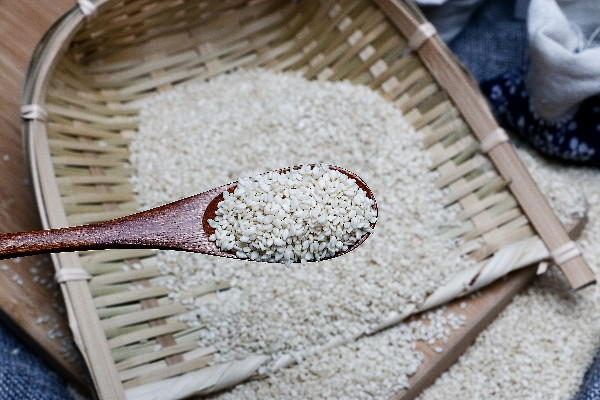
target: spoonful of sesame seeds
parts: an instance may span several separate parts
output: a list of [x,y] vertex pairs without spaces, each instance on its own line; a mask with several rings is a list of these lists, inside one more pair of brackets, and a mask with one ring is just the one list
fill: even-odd
[[30,232],[0,234],[0,259],[46,253],[115,248],[151,248],[188,251],[226,257],[266,262],[301,263],[323,260],[339,256],[355,249],[372,233],[377,219],[377,206],[373,194],[365,182],[352,172],[338,167],[321,164],[309,164],[270,172],[239,180],[181,200],[131,215],[108,221],[79,226]]

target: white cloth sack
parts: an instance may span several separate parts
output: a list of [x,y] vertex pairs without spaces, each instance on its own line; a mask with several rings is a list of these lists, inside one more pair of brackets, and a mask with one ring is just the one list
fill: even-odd
[[596,0],[573,0],[569,1],[543,0],[531,0],[528,12],[528,27],[530,58],[530,66],[528,80],[531,103],[536,113],[542,118],[553,121],[570,116],[581,102],[591,96],[600,94],[600,36],[597,31],[600,26],[600,2]]

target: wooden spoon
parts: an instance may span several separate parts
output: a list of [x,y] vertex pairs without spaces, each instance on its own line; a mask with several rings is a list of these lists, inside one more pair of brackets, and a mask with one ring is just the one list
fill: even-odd
[[[231,183],[181,200],[131,215],[107,221],[80,226],[29,232],[0,234],[0,259],[46,253],[115,248],[149,248],[187,251],[238,259],[234,253],[223,251],[208,239],[215,230],[208,225],[208,220],[215,218],[218,203],[223,200],[223,191],[233,191],[238,183]],[[336,170],[354,179],[359,187],[366,192],[368,197],[374,201],[373,210],[378,211],[373,194],[364,181],[353,173],[339,167],[329,166],[330,169]],[[365,241],[369,234],[367,233],[345,251],[339,252],[329,258],[336,257],[353,250]],[[276,171],[280,173],[290,170],[288,168]]]

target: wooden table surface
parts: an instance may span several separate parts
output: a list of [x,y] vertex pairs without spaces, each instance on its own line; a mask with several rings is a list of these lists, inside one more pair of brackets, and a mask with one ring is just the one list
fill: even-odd
[[[28,171],[23,152],[20,125],[20,97],[28,63],[35,46],[52,23],[75,5],[76,0],[10,0],[0,2],[0,88],[1,92],[0,103],[0,233],[41,229],[41,225],[29,180]],[[0,306],[2,322],[14,328],[20,336],[58,372],[73,384],[81,382],[80,358],[73,348],[60,291],[54,281],[54,272],[49,256],[37,256],[0,261]]]
[[[75,0],[13,0],[0,2],[0,33],[3,39],[0,43],[0,88],[2,93],[0,107],[0,233],[41,229],[38,213],[28,178],[28,172],[21,144],[20,117],[20,97],[28,62],[36,45],[44,33],[56,19],[76,4]],[[3,323],[10,325],[60,374],[73,384],[83,383],[80,358],[73,349],[61,295],[53,279],[54,271],[49,256],[36,256],[13,260],[0,261],[0,315]],[[422,349],[426,355],[426,361],[420,370],[411,380],[413,387],[409,391],[397,393],[395,398],[400,399],[412,398],[428,385],[464,351],[477,335],[497,314],[532,278],[534,270],[527,269],[514,274],[484,291],[475,299],[466,299],[466,308],[462,301],[449,305],[450,310],[458,309],[470,316],[463,330],[454,333],[442,353],[434,352],[423,344]]]

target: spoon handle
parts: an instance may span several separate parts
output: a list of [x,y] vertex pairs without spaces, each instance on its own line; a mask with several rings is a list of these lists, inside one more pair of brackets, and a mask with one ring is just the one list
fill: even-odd
[[81,250],[90,250],[114,248],[139,248],[143,247],[168,248],[170,243],[176,242],[170,231],[170,227],[178,222],[176,212],[170,212],[168,205],[111,220],[77,226],[36,231],[0,234],[0,259],[56,252],[69,252]]
[[119,242],[123,242],[117,226],[114,224],[96,224],[38,231],[26,232],[8,233],[0,234],[0,259],[39,254],[57,252],[98,249],[110,247],[119,247]]
[[209,203],[216,196],[232,185],[228,185],[171,203],[134,214],[112,220],[77,226],[38,231],[0,234],[0,259],[46,253],[85,250],[92,250],[114,248],[147,248],[181,250],[226,256],[230,256],[219,251],[214,243],[209,241],[202,224],[202,219]]

